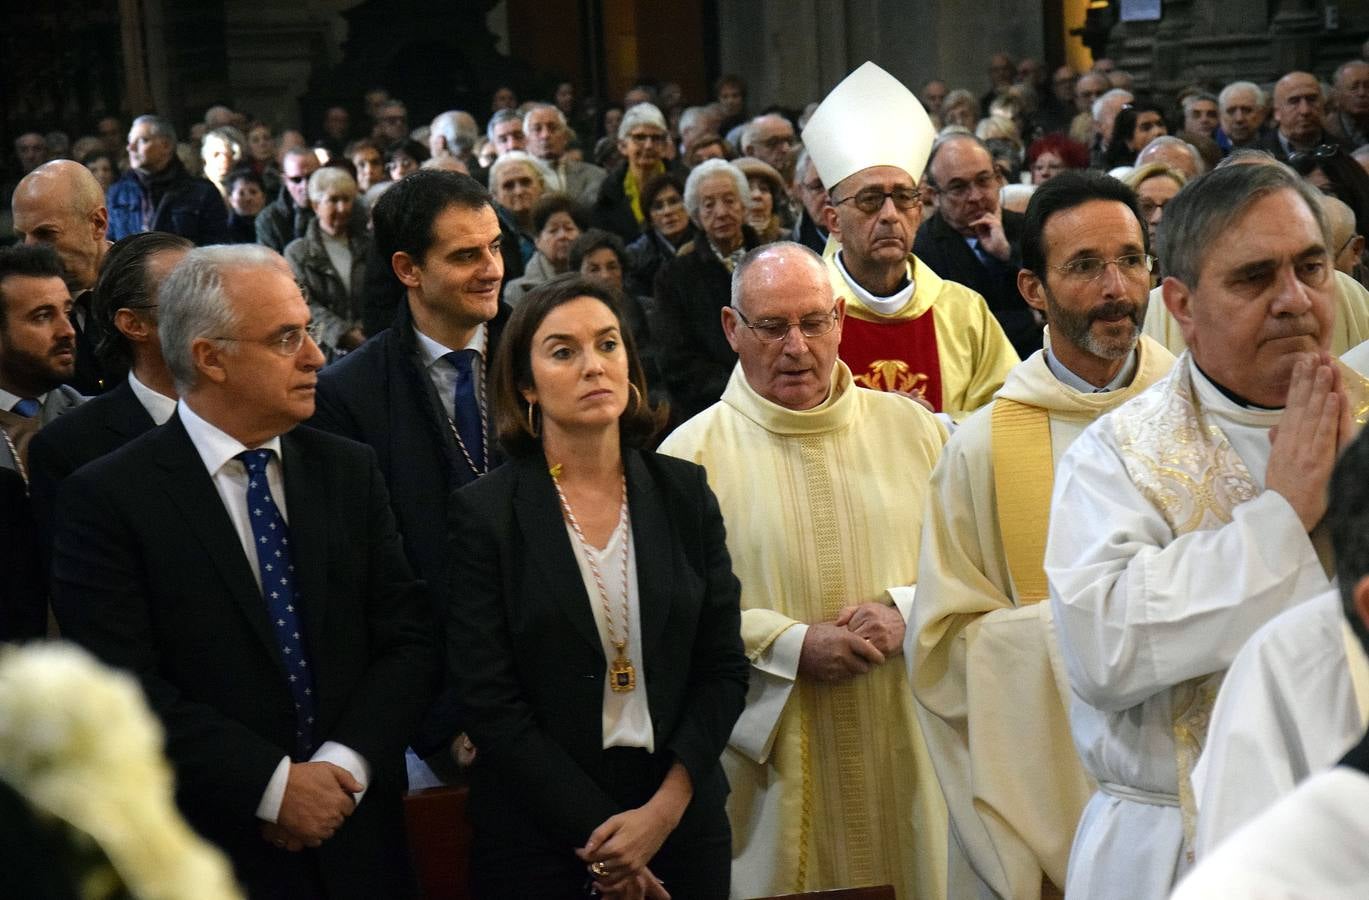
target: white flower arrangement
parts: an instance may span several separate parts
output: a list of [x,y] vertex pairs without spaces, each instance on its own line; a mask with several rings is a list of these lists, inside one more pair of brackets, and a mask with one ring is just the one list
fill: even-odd
[[[134,678],[106,667],[75,645],[48,642],[0,651],[0,777],[39,814],[55,817],[96,842],[131,895],[144,900],[214,900],[243,897],[224,855],[193,832],[175,808],[172,772],[161,751],[163,736],[160,726],[148,709]],[[111,888],[108,871],[90,874],[81,886],[83,896],[101,896]]]

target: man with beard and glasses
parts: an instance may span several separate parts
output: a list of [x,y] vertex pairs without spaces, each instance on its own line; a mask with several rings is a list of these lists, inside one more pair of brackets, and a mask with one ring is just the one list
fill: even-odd
[[1070,725],[1079,757],[1098,786],[1080,818],[1070,855],[1066,895],[1082,897],[1112,896],[1121,884],[1137,900],[1166,897],[1193,862],[1196,814],[1190,776],[1204,745],[1218,686],[1241,646],[1271,618],[1328,590],[1331,576],[1319,552],[1331,467],[1369,410],[1369,382],[1330,356],[1334,289],[1329,229],[1316,190],[1283,165],[1236,165],[1215,170],[1189,183],[1169,204],[1160,242],[1168,273],[1161,285],[1164,304],[1180,325],[1189,348],[1155,386],[1097,420],[1069,448],[1057,469],[1045,558],[1055,630],[1070,689]]
[[81,395],[63,383],[71,379],[75,370],[75,332],[70,319],[73,300],[64,279],[64,268],[56,252],[45,245],[24,245],[0,249],[0,467],[16,470],[27,484],[27,445],[37,430],[82,401]]
[[948,443],[933,476],[922,536],[918,598],[905,649],[923,728],[948,804],[952,833],[948,896],[1038,897],[1063,888],[1071,838],[1091,789],[1071,743],[1063,672],[1059,669],[1043,562],[1054,472],[1065,450],[1097,418],[1136,396],[1168,371],[1174,357],[1156,342],[1140,336],[1149,285],[1150,246],[1134,193],[1121,182],[1096,171],[1069,171],[1051,178],[1034,193],[1024,216],[1018,284],[1023,299],[1046,316],[1051,342],[1012,370],[993,402],[964,421]]

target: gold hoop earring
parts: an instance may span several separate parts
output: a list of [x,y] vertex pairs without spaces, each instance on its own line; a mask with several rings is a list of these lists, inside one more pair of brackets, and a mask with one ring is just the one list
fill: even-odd
[[528,404],[527,413],[527,426],[529,434],[534,438],[540,438],[539,430],[534,421],[534,411],[537,405],[535,401]]
[[634,382],[629,382],[629,389],[631,404],[629,410],[625,411],[628,414],[635,414],[642,405],[642,399],[640,391]]

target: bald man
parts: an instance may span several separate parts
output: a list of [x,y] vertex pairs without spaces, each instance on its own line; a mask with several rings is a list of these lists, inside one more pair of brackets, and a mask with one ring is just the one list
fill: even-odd
[[1323,144],[1340,144],[1342,140],[1325,129],[1325,100],[1321,82],[1309,72],[1294,71],[1285,75],[1276,82],[1273,93],[1273,118],[1277,128],[1264,138],[1259,146],[1272,154],[1280,161],[1286,162],[1291,154],[1300,151],[1310,151]]
[[1365,237],[1358,232],[1354,211],[1340,199],[1329,195],[1321,195],[1321,203],[1331,226],[1333,262],[1334,268],[1360,281],[1361,271],[1361,256],[1365,247]]
[[105,238],[109,220],[104,193],[85,165],[69,160],[54,160],[39,166],[20,181],[11,199],[15,234],[26,244],[44,244],[53,248],[61,260],[65,281],[73,298],[73,324],[76,330],[76,369],[70,385],[83,394],[92,395],[106,390],[104,374],[94,352],[97,326],[90,313],[91,294],[110,242]]

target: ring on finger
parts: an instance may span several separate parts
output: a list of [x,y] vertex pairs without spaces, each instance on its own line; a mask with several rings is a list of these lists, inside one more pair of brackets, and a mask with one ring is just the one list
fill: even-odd
[[589,867],[591,873],[600,878],[608,877],[610,871],[607,865],[602,861],[594,861]]

